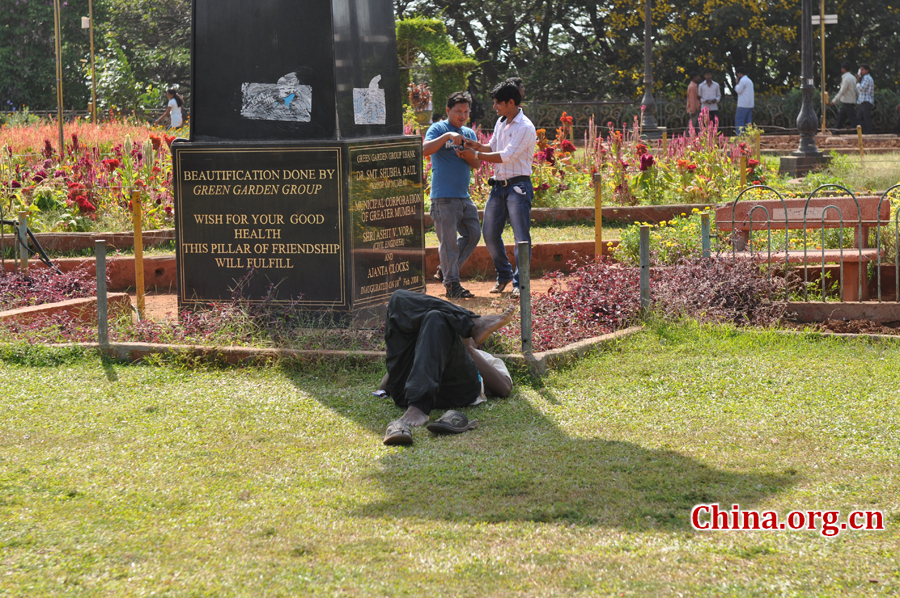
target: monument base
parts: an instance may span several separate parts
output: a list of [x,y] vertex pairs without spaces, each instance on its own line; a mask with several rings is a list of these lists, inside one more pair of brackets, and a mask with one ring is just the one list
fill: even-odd
[[826,166],[830,163],[830,157],[822,153],[812,154],[804,154],[796,152],[789,156],[782,156],[780,159],[779,174],[787,174],[795,178],[805,176],[807,173],[818,170]]
[[425,291],[425,271],[422,145],[419,137],[396,136],[340,141],[280,142],[177,142],[172,144],[174,181],[178,308],[242,298],[253,303],[284,304],[315,312],[346,314],[359,325],[377,320],[394,289]]

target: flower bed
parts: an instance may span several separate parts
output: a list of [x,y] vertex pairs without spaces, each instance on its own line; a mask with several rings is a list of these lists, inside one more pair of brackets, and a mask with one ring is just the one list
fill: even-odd
[[139,191],[142,201],[142,227],[149,230],[172,226],[173,208],[171,158],[168,146],[174,138],[159,130],[127,122],[114,122],[96,126],[80,121],[66,125],[65,147],[62,155],[51,140],[57,139],[57,131],[49,125],[3,128],[0,138],[0,206],[5,216],[26,210],[31,230],[38,232],[132,231],[131,192]]

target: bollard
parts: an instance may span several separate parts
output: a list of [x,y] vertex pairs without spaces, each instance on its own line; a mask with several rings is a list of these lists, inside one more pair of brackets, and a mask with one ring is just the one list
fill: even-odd
[[857,135],[858,141],[859,155],[862,162],[864,154],[863,136],[862,131],[861,125],[857,125]]
[[759,162],[761,162],[761,136],[762,132],[758,129],[755,136],[755,159]]
[[134,233],[135,269],[135,281],[138,316],[141,321],[145,318],[144,277],[142,246],[141,217],[142,212],[141,207],[141,197],[139,191],[132,191],[132,198],[133,220]]
[[16,245],[19,259],[19,268],[24,272],[28,267],[27,233],[28,229],[27,211],[19,211],[19,222],[17,230],[17,241]]
[[650,259],[649,240],[650,226],[645,225],[641,225],[640,230],[639,246],[640,266],[640,298],[642,311],[645,315],[649,310],[650,304]]
[[665,130],[662,134],[662,151],[663,155],[667,155],[667,133]]
[[740,188],[742,189],[746,187],[747,165],[747,157],[742,155],[739,160],[740,176]]
[[710,258],[710,218],[708,213],[705,212],[701,214],[701,230],[702,252],[702,258]]
[[602,175],[596,172],[593,177],[595,196],[595,253],[600,258],[603,254],[602,229]]
[[533,351],[531,328],[530,259],[530,243],[526,241],[522,241],[517,244],[517,267],[519,275],[520,306],[522,350],[523,355],[532,357]]
[[95,253],[96,263],[95,272],[97,283],[97,306],[98,328],[98,341],[101,346],[108,345],[108,306],[106,276],[106,244],[105,240],[97,239],[95,242]]

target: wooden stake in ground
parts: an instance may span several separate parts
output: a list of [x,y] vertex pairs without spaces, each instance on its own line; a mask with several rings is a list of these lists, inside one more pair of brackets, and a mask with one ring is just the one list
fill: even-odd
[[603,255],[602,227],[602,177],[600,173],[596,173],[593,177],[595,196],[595,254],[599,257]]
[[145,300],[144,273],[142,249],[141,214],[141,196],[139,191],[132,191],[132,198],[133,221],[134,235],[135,267],[135,278],[136,294],[138,315],[141,320],[145,319]]

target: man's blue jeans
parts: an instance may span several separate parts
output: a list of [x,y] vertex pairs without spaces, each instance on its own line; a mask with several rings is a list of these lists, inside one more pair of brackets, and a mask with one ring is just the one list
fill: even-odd
[[533,188],[530,179],[504,187],[498,186],[493,187],[484,211],[482,233],[485,243],[496,269],[498,282],[514,281],[514,286],[519,286],[519,276],[518,267],[514,272],[508,258],[502,237],[503,230],[508,219],[513,231],[516,247],[519,242],[526,241],[531,245],[530,228],[530,212],[533,199]]
[[740,135],[746,126],[752,123],[752,118],[753,108],[745,108],[737,107],[735,115],[735,131],[736,135]]

